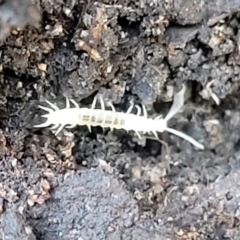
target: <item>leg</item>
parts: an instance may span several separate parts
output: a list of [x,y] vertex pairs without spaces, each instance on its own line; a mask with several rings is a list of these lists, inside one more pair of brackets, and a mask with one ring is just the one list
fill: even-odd
[[116,112],[116,111],[112,103],[110,102],[108,102],[107,105],[111,107],[112,112]]
[[69,109],[70,107],[70,103],[68,98],[66,96],[66,108]]
[[93,100],[93,102],[91,108],[91,109],[95,109],[97,101],[97,96],[95,96]]
[[159,139],[157,134],[158,133],[154,131],[152,132],[153,134],[156,138],[157,139]]
[[146,108],[142,103],[143,115],[146,119],[148,116]]
[[104,112],[105,109],[105,106],[104,101],[101,95],[99,97],[101,108]]
[[129,107],[126,113],[126,114],[130,114],[131,113],[134,106],[135,105],[131,102]]
[[49,128],[49,129],[53,130],[58,128],[60,126],[58,125],[53,125],[53,126]]
[[140,116],[141,114],[141,109],[137,104],[136,106],[137,110],[137,114],[135,115]]
[[75,108],[79,108],[79,106],[75,100],[71,99],[70,101],[72,102],[75,107]]
[[162,115],[160,115],[155,118],[154,119],[154,120],[158,120],[162,119]]
[[55,111],[59,110],[59,108],[58,107],[47,100],[45,100],[47,104],[48,103]]
[[70,129],[75,127],[76,125],[77,124],[73,124],[71,125],[65,126],[65,128]]
[[39,105],[38,107],[41,109],[50,113],[54,111],[53,110],[49,108],[42,106]]
[[91,126],[89,125],[87,125],[89,131],[91,134]]
[[[102,115],[102,122],[104,123],[106,120],[105,106],[104,101],[102,97],[102,95],[100,95],[99,97],[102,113],[103,117]],[[97,115],[95,120],[96,124],[98,119],[97,118]]]
[[65,125],[60,125],[56,132],[55,131],[55,135],[57,135],[63,130],[64,126]]
[[139,132],[135,131],[135,132],[140,140],[141,138],[142,140],[142,137]]

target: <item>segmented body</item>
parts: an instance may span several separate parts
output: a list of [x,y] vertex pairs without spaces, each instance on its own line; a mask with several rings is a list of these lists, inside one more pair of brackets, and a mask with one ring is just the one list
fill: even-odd
[[57,133],[61,131],[63,127],[71,128],[77,125],[90,127],[101,126],[102,128],[119,129],[123,129],[127,131],[135,131],[140,137],[140,133],[152,133],[156,135],[157,132],[161,132],[165,131],[166,126],[166,122],[160,117],[154,119],[148,118],[146,110],[143,106],[144,115],[141,117],[141,108],[137,105],[137,114],[131,113],[133,106],[132,104],[127,112],[116,112],[112,105],[112,110],[106,110],[102,99],[100,99],[101,103],[102,109],[95,109],[96,102],[94,102],[91,109],[87,108],[78,108],[77,103],[72,100],[71,101],[75,106],[74,108],[70,108],[70,104],[67,98],[67,108],[59,109],[54,105],[47,101],[47,102],[52,108],[54,107],[55,112],[52,109],[40,106],[43,110],[49,111],[49,114],[42,115],[48,119],[44,124],[39,125],[34,127],[45,127],[53,125],[52,129],[58,128]]
[[52,107],[50,108],[40,106],[38,107],[50,113],[41,116],[47,118],[47,121],[45,123],[34,126],[39,128],[46,127],[52,125],[51,129],[57,129],[55,133],[56,135],[64,128],[72,128],[76,126],[76,125],[87,126],[91,132],[91,127],[97,126],[101,126],[102,128],[119,129],[123,129],[127,131],[134,131],[141,139],[141,133],[149,133],[153,134],[158,139],[157,133],[167,131],[184,139],[188,141],[198,148],[200,149],[204,149],[203,145],[199,143],[191,137],[183,133],[171,128],[167,127],[167,121],[173,117],[179,110],[182,106],[184,101],[183,94],[186,88],[184,88],[174,97],[174,102],[168,114],[164,119],[160,116],[153,119],[148,117],[147,112],[143,105],[141,109],[139,106],[135,106],[137,109],[137,114],[133,114],[132,111],[134,106],[132,103],[126,113],[124,112],[116,112],[114,107],[111,103],[107,104],[111,107],[111,110],[106,110],[104,102],[102,98],[100,98],[101,109],[95,109],[97,98],[95,98],[91,107],[92,108],[79,108],[78,104],[73,100],[70,101],[74,106],[74,108],[70,108],[70,103],[68,99],[66,99],[66,109],[60,109],[55,105],[48,101],[45,101]]
[[103,128],[119,129],[123,129],[127,131],[141,132],[145,133],[156,132],[163,132],[165,129],[165,121],[162,119],[155,119],[149,118],[145,116],[141,116],[130,113],[118,112],[113,112],[109,110],[104,110],[104,111],[97,109],[93,110],[85,108],[79,110],[79,116],[78,125],[96,126],[100,126]]

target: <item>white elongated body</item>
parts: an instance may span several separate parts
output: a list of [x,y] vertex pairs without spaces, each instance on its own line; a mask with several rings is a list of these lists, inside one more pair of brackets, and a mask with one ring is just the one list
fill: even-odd
[[113,112],[110,110],[106,110],[102,111],[101,109],[96,109],[92,110],[87,108],[81,108],[81,113],[79,114],[77,124],[79,125],[96,126],[100,126],[103,128],[108,128],[123,129],[127,131],[131,131],[148,133],[153,132],[163,132],[166,128],[164,119],[159,119],[157,120],[143,116],[139,116],[132,113],[128,114],[121,112]]
[[68,128],[72,128],[78,125],[83,125],[87,126],[91,132],[91,127],[97,126],[101,126],[102,128],[119,129],[123,129],[127,131],[134,131],[141,138],[141,133],[145,134],[146,133],[153,134],[157,137],[157,133],[167,131],[180,137],[188,141],[198,148],[200,149],[204,149],[203,145],[199,143],[191,137],[183,133],[171,128],[167,127],[167,121],[169,120],[179,111],[183,104],[184,100],[185,86],[183,86],[182,90],[175,95],[173,104],[168,114],[164,119],[160,115],[156,118],[149,118],[146,110],[144,106],[142,106],[142,110],[139,106],[135,106],[137,109],[137,114],[133,114],[132,110],[134,106],[132,103],[127,112],[116,112],[116,111],[112,104],[109,103],[111,110],[105,110],[104,100],[100,97],[101,109],[95,109],[97,98],[94,99],[93,103],[91,108],[79,108],[78,104],[74,100],[70,100],[73,104],[75,108],[70,108],[70,103],[68,99],[66,99],[66,108],[60,109],[55,105],[46,100],[46,102],[52,107],[50,108],[39,106],[43,110],[50,112],[42,116],[48,119],[45,123],[35,126],[36,127],[46,127],[52,125],[52,129],[57,129],[56,134],[58,134],[64,127]]
[[[42,115],[48,119],[44,126],[45,126],[54,125],[53,129],[58,127],[65,126],[70,128],[79,125],[85,125],[89,127],[101,126],[103,128],[119,129],[123,129],[127,131],[131,131],[147,133],[156,132],[161,132],[165,131],[166,125],[165,120],[161,118],[155,119],[149,118],[145,115],[146,116],[140,116],[140,110],[137,115],[132,113],[119,112],[108,110],[96,109],[82,108],[68,108],[52,111],[48,114]],[[46,110],[50,111],[51,109],[40,107]],[[71,101],[76,104],[72,99]],[[42,123],[41,126],[43,127]]]

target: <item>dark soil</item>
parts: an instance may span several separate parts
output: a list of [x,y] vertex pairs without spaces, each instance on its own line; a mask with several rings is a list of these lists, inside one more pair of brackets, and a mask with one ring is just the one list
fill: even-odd
[[[0,240],[67,240],[134,239],[139,240],[198,239],[239,239],[240,233],[240,100],[239,96],[240,78],[240,0],[174,0],[164,1],[142,0],[138,1],[110,0],[95,1],[87,0],[37,0],[33,3],[29,0],[0,0],[0,200]],[[183,82],[187,85],[186,103],[183,110],[169,122],[171,126],[188,134],[206,146],[206,150],[200,151],[184,140],[167,133],[159,135],[167,144],[148,138],[138,139],[135,133],[116,130],[93,128],[91,133],[85,125],[63,131],[56,137],[49,128],[33,129],[34,125],[43,122],[38,106],[46,99],[61,107],[65,107],[65,97],[72,98],[82,106],[89,107],[97,94],[101,94],[106,102],[111,101],[118,111],[126,111],[131,100],[136,104],[144,104],[151,115],[167,114],[174,95]]]

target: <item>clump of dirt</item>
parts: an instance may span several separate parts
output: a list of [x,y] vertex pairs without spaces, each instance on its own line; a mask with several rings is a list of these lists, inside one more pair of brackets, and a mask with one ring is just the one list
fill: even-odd
[[9,35],[11,30],[13,30],[13,34],[17,34],[16,28],[21,28],[25,27],[28,23],[37,27],[39,26],[39,23],[41,19],[41,17],[40,13],[33,3],[29,0],[24,0],[20,2],[20,1],[9,0],[7,1],[0,1],[0,31],[1,31],[0,35],[0,39],[1,41],[5,40],[8,35]]

